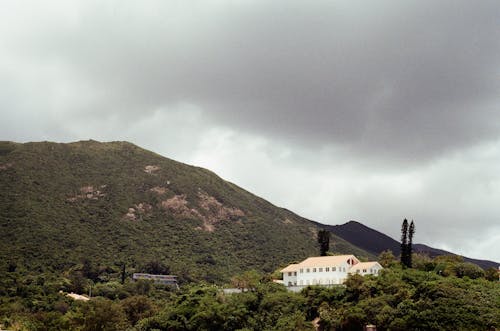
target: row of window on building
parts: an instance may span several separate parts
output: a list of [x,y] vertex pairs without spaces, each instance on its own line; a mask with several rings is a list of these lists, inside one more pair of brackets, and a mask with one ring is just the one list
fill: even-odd
[[[336,272],[336,267],[331,267],[333,268],[325,267],[327,268],[312,268],[312,272],[314,273],[319,272],[323,272],[323,270],[326,272]],[[344,267],[338,267],[338,272],[346,272],[346,268]],[[288,272],[288,276],[297,276],[297,272]],[[309,268],[305,268],[305,273],[310,273],[311,269]],[[362,269],[362,273],[367,273],[367,269]],[[299,270],[300,273],[304,273],[304,268]],[[374,270],[370,268],[370,273],[373,274]],[[357,270],[356,273],[360,273],[360,270]],[[375,270],[375,274],[376,273],[378,273],[378,270]]]
[[[299,286],[310,285],[337,285],[342,283],[342,282],[346,280],[342,278],[343,279],[327,279],[319,280],[315,279],[311,280],[299,280],[298,284]],[[288,282],[288,286],[297,286],[297,282]]]
[[[323,268],[322,267],[318,268],[308,268],[304,269],[302,268],[298,271],[301,273],[311,273],[311,269],[313,273],[320,272],[335,272],[337,271],[337,267],[327,267]],[[344,267],[338,267],[338,272],[346,272],[346,268]],[[288,276],[297,276],[297,272],[288,272]],[[362,271],[365,272],[367,271]]]

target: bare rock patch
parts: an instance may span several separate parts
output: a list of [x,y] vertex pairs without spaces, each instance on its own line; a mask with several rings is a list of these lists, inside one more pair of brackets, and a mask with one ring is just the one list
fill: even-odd
[[[66,200],[70,202],[75,202],[78,200],[88,199],[93,200],[97,200],[100,198],[105,196],[106,194],[92,185],[88,185],[80,188],[78,193],[74,195],[67,198]],[[100,188],[102,189],[106,188],[106,185],[101,185]]]
[[10,163],[0,164],[0,171],[9,169],[9,168],[13,167],[13,163],[12,162],[8,162]]
[[156,186],[152,188],[151,187],[150,191],[155,193],[159,195],[164,195],[168,190],[168,188],[159,186]]
[[215,224],[221,221],[230,220],[238,221],[246,214],[241,210],[237,208],[225,206],[219,201],[214,197],[202,191],[198,191],[198,204],[203,211],[204,216],[202,220],[205,230],[211,232],[215,230]]
[[152,174],[156,172],[161,169],[159,166],[155,165],[147,165],[146,167],[145,165],[144,172],[145,172],[149,174]]
[[124,220],[125,219],[133,221],[139,221],[143,219],[143,217],[147,216],[151,213],[153,208],[150,204],[143,202],[134,205],[134,207],[130,207],[127,212],[124,216]]
[[187,207],[188,202],[186,199],[186,194],[176,195],[169,199],[163,200],[160,204],[161,208],[171,213],[176,217],[187,218],[202,218],[202,216],[196,209]]

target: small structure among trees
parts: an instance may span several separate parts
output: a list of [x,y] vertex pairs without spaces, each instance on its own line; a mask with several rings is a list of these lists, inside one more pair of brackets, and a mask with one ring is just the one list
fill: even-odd
[[156,284],[169,285],[178,288],[177,277],[178,276],[170,275],[161,275],[142,273],[134,273],[132,277],[135,280],[148,280],[152,281]]

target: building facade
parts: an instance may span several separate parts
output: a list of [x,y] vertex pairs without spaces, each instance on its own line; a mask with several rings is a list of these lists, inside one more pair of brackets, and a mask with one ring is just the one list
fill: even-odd
[[178,287],[177,278],[177,276],[171,275],[159,275],[143,273],[134,273],[132,277],[135,280],[148,280],[153,282],[156,284],[168,285],[176,287]]
[[384,268],[377,262],[361,262],[353,255],[340,255],[338,256],[333,256],[311,257],[297,264],[292,264],[281,270],[283,277],[283,284],[290,287],[295,286],[322,285],[336,285],[343,284],[349,274],[374,275],[378,275],[379,271]]

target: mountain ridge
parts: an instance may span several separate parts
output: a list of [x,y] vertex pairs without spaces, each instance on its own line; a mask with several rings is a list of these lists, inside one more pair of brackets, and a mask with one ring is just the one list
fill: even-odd
[[[351,220],[351,221],[338,225],[330,225],[326,228],[338,236],[371,253],[377,255],[386,250],[391,250],[397,257],[400,253],[400,243],[389,236],[365,225],[357,221]],[[415,243],[417,244],[413,244],[413,251],[417,253],[422,253],[434,257],[441,255],[454,255],[461,256],[466,262],[470,262],[478,265],[484,269],[492,267],[497,268],[500,264],[500,263],[494,261],[471,258],[440,249],[434,248],[424,244]]]

